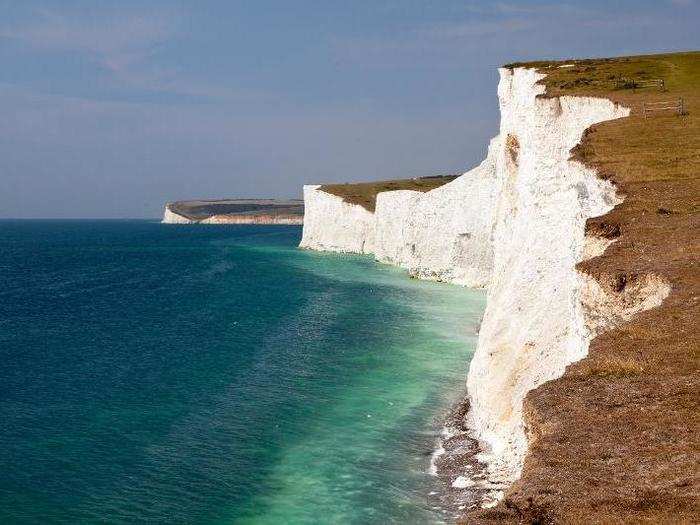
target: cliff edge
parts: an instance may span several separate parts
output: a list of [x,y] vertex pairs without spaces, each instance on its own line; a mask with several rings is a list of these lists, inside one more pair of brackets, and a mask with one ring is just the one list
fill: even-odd
[[590,250],[576,268],[583,281],[582,304],[586,325],[592,336],[587,357],[569,366],[562,377],[545,383],[525,395],[523,410],[529,445],[521,474],[497,508],[470,515],[467,523],[697,523],[700,515],[700,474],[696,463],[700,454],[699,365],[700,271],[696,257],[700,251],[700,80],[700,52],[514,65],[537,69],[542,75],[543,98],[552,100],[566,96],[601,98],[631,109],[629,117],[590,126],[571,157],[613,185],[623,200],[606,214],[586,221],[585,230]]

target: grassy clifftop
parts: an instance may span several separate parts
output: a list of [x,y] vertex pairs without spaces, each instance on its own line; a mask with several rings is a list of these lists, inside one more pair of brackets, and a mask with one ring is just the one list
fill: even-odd
[[361,206],[370,211],[374,211],[376,203],[376,198],[377,194],[385,191],[408,190],[426,192],[441,186],[450,182],[458,177],[458,175],[448,175],[444,176],[432,176],[416,178],[358,183],[328,184],[320,186],[320,190],[340,197],[347,202]]

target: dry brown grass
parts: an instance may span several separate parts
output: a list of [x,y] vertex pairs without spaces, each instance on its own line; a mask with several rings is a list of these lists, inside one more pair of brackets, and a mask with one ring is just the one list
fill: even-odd
[[593,365],[584,372],[586,375],[603,377],[612,376],[631,376],[643,374],[646,368],[636,360],[631,358],[627,358],[614,356],[609,357],[597,360]]

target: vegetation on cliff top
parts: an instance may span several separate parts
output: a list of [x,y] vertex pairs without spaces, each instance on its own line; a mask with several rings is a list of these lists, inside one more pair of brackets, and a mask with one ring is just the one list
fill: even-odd
[[408,190],[426,192],[448,183],[457,178],[460,175],[447,175],[443,176],[431,176],[407,179],[390,180],[358,183],[326,184],[321,186],[320,190],[340,197],[346,202],[359,205],[368,210],[373,212],[375,208],[377,194],[382,192],[400,190]]

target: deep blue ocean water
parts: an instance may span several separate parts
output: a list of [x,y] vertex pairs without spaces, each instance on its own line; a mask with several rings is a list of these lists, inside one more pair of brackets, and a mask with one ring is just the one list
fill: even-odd
[[426,471],[443,414],[461,394],[485,297],[480,293],[452,286],[411,280],[401,271],[363,257],[313,253],[296,249],[302,228],[283,226],[182,226],[143,221],[0,221],[0,523],[422,523],[440,519],[424,502],[432,480]]

